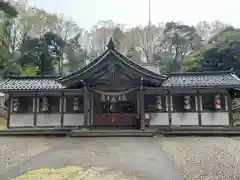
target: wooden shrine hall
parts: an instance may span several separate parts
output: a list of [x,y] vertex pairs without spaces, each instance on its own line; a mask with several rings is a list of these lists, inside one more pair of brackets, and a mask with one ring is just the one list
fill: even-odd
[[26,127],[30,128],[43,127],[83,127],[87,128],[94,127],[105,127],[112,128],[116,127],[129,128],[138,128],[143,130],[148,127],[197,126],[232,126],[233,121],[232,110],[232,91],[236,88],[240,88],[240,79],[236,76],[232,70],[227,71],[209,72],[195,72],[164,74],[154,72],[136,63],[116,50],[113,41],[110,40],[106,51],[83,68],[75,72],[63,77],[35,76],[36,77],[22,76],[14,76],[6,78],[0,85],[0,90],[8,95],[8,113],[7,124],[8,128],[13,128]]

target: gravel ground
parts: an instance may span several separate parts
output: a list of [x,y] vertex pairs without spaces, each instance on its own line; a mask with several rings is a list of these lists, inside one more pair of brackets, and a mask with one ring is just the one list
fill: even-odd
[[[27,179],[35,179],[34,176],[39,173],[44,176],[55,171],[56,170],[51,168],[57,168],[58,174],[64,173],[62,175],[69,177],[69,174],[65,168],[66,166],[91,167],[98,167],[105,168],[108,170],[96,171],[96,169],[91,169],[93,176],[98,177],[101,179],[122,179],[128,180],[126,178],[130,179],[159,180],[160,177],[165,180],[183,180],[183,178],[176,167],[168,160],[159,147],[159,142],[156,142],[154,138],[119,138],[68,138],[38,138],[34,137],[28,138],[0,137],[0,180],[14,179],[28,172],[31,178]],[[81,167],[80,170],[69,169],[74,175],[82,172]],[[49,179],[53,179],[53,177],[46,177]],[[90,172],[88,167],[86,172]],[[28,178],[22,177],[23,180]],[[59,180],[63,179],[61,176]]]
[[178,167],[184,174],[184,179],[187,180],[240,180],[240,138],[233,139],[224,137],[176,137],[166,138],[159,137],[157,138],[160,142],[160,146],[165,153]]
[[[43,138],[33,137],[35,138],[29,137],[0,137],[0,174],[1,174],[7,171],[11,168],[20,164],[34,156],[38,155],[38,154],[47,150],[50,148],[53,143],[52,139],[47,138]],[[51,141],[51,145],[50,144]]]

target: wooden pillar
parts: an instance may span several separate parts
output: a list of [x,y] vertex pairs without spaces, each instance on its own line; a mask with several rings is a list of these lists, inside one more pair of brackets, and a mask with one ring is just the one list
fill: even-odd
[[136,96],[137,99],[137,113],[140,118],[140,95],[139,91],[137,92],[136,93],[137,98]]
[[89,112],[88,114],[89,110],[89,104],[88,106],[89,102],[88,104],[89,99],[88,95],[88,91],[87,87],[84,87],[84,127],[88,127],[88,116]]
[[33,104],[34,102],[34,123],[33,124],[35,128],[37,125],[37,111],[38,105],[37,92],[35,92],[34,99]]
[[202,109],[201,111],[202,104],[201,106],[202,101],[201,100],[200,92],[201,91],[197,90],[197,105],[198,119],[199,126],[202,126],[202,118],[201,113]]
[[92,90],[90,93],[90,124],[89,122],[90,126],[93,126],[94,120],[94,106],[95,108],[94,101],[94,93]]
[[9,95],[7,100],[8,104],[8,108],[7,117],[7,128],[10,128],[10,118],[12,110],[12,105],[11,104],[12,100],[11,102],[12,97]]
[[167,99],[168,97],[167,101],[168,99],[168,109],[169,123],[170,128],[172,125],[172,101],[171,92],[172,91],[168,90]]
[[140,129],[143,130],[145,130],[145,120],[144,105],[144,95],[143,91],[140,90],[140,95],[139,99],[140,103],[140,119],[141,125]]
[[61,102],[60,100],[61,104],[61,109],[60,111],[61,115],[60,113],[61,117],[61,127],[65,126],[64,125],[64,109],[65,103],[64,92],[62,92],[61,95],[60,99],[61,97]]
[[141,78],[141,85],[139,95],[140,112],[140,120],[141,124],[140,128],[141,130],[145,130],[145,120],[144,105],[144,99],[143,84],[143,78]]
[[230,94],[231,93],[228,93],[227,98],[227,102],[224,103],[227,103],[228,110],[229,120],[229,126],[233,126],[233,119],[232,104],[232,98]]

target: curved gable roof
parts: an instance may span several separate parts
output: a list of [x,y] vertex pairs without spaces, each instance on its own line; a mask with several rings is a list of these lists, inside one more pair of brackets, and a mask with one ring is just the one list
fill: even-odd
[[84,79],[84,77],[82,77],[88,73],[90,73],[95,69],[99,67],[98,65],[103,63],[108,60],[109,56],[115,57],[112,59],[117,59],[117,62],[115,60],[115,63],[121,63],[123,65],[129,69],[130,69],[140,74],[141,78],[145,78],[157,80],[160,82],[168,78],[167,77],[167,76],[156,73],[145,68],[135,62],[129,58],[125,56],[116,50],[112,41],[112,39],[111,38],[108,45],[108,49],[98,57],[83,68],[79,70],[64,77],[58,79],[59,82],[64,83],[70,81],[71,81],[71,79],[78,77],[81,81],[81,77],[83,81]]

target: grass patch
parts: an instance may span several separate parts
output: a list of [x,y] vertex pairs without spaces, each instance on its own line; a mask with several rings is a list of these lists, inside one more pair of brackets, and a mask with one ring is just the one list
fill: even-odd
[[2,117],[0,117],[0,130],[8,128],[7,127],[7,123],[6,119],[5,119]]

